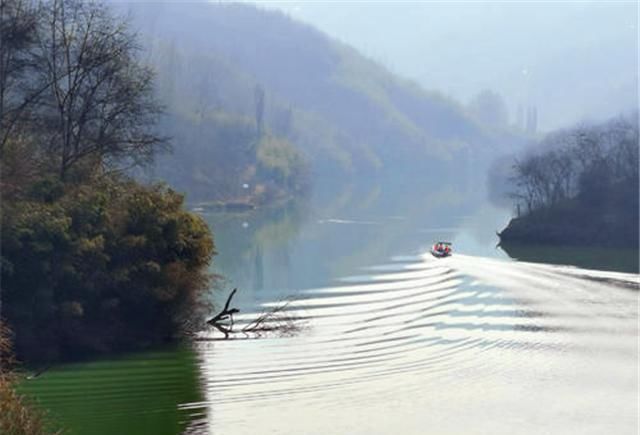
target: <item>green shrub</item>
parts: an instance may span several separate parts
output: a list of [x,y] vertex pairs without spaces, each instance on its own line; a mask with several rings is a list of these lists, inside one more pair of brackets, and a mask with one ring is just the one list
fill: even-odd
[[186,313],[196,309],[201,295],[209,285],[208,265],[214,252],[212,237],[203,219],[182,209],[183,197],[162,185],[145,187],[128,180],[112,178],[79,186],[69,187],[55,202],[38,190],[37,194],[4,204],[2,212],[2,247],[3,313],[16,333],[16,350],[21,358],[56,359],[63,355],[71,357],[84,353],[131,349],[166,341],[175,336]]

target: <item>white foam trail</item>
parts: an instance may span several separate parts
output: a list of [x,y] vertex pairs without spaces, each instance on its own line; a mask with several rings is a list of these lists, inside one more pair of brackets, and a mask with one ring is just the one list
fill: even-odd
[[638,291],[638,275],[497,260],[461,255],[439,260],[427,255],[393,257],[394,263],[366,268],[369,273],[344,279],[349,285],[306,290],[289,307],[291,313],[308,319],[309,329],[294,338],[201,343],[200,348],[207,402],[184,405],[185,409],[205,410],[209,418],[201,422],[213,433],[248,434],[259,428],[261,433],[442,433],[632,433],[638,428]]

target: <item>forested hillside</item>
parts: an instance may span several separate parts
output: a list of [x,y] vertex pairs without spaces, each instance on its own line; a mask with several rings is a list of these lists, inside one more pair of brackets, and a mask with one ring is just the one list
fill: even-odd
[[[260,168],[265,166],[253,143],[265,136],[277,139],[292,157],[281,162],[288,185],[298,187],[306,184],[302,162],[308,162],[313,181],[340,176],[346,179],[384,174],[389,168],[418,173],[427,169],[444,171],[461,162],[459,158],[481,150],[488,160],[487,149],[500,147],[517,139],[487,129],[471,119],[457,103],[395,76],[350,48],[306,25],[299,23],[280,13],[240,4],[153,4],[137,3],[126,6],[150,46],[149,61],[156,67],[163,99],[170,108],[171,120],[166,122],[167,134],[173,136],[177,145],[173,155],[159,162],[156,175],[200,197],[219,198],[245,185],[263,185],[268,178],[259,178]],[[218,131],[221,121],[229,134],[223,138]],[[223,160],[227,153],[237,154],[236,159]]]
[[537,243],[604,246],[627,246],[633,248],[638,246],[639,165],[638,160],[638,118],[636,112],[626,116],[621,116],[600,124],[590,125],[586,124],[550,133],[525,155],[516,160],[511,170],[511,196],[516,205],[518,215],[500,235],[503,242]]

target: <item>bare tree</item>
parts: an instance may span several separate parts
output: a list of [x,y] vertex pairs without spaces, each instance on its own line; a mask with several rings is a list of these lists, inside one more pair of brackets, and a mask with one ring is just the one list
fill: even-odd
[[638,126],[633,117],[620,117],[599,125],[581,125],[569,130],[564,130],[547,135],[537,146],[536,151],[514,162],[512,179],[515,189],[510,195],[517,203],[525,206],[528,212],[552,206],[579,195],[593,203],[604,200],[612,186],[619,185],[638,186]]
[[25,123],[28,111],[43,89],[37,90],[31,88],[30,80],[32,69],[32,50],[36,37],[38,10],[33,3],[27,0],[0,0],[0,158],[4,158],[4,149],[10,137],[15,134],[18,126]]
[[71,168],[86,166],[93,168],[100,166],[106,169],[119,169],[125,166],[143,164],[149,161],[158,147],[165,143],[161,138],[151,132],[161,109],[153,97],[152,72],[137,60],[140,50],[135,35],[130,32],[127,20],[113,15],[104,4],[74,0],[52,0],[45,8],[42,28],[39,33],[36,60],[39,84],[48,85],[46,96],[38,105],[38,117],[43,120],[42,143],[47,144],[46,154],[53,157],[50,162],[56,169],[61,179],[65,178]]

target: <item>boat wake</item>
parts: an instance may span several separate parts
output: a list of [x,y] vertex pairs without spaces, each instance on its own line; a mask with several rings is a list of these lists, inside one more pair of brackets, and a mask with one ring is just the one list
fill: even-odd
[[289,315],[307,320],[309,326],[298,337],[242,341],[198,343],[206,401],[182,405],[197,416],[189,432],[254,433],[257,426],[264,433],[426,433],[513,433],[515,426],[518,433],[635,433],[638,426],[638,275],[456,255],[438,260],[427,254],[397,257],[388,263],[365,268],[360,274],[340,279],[337,286],[304,290],[288,305]]

